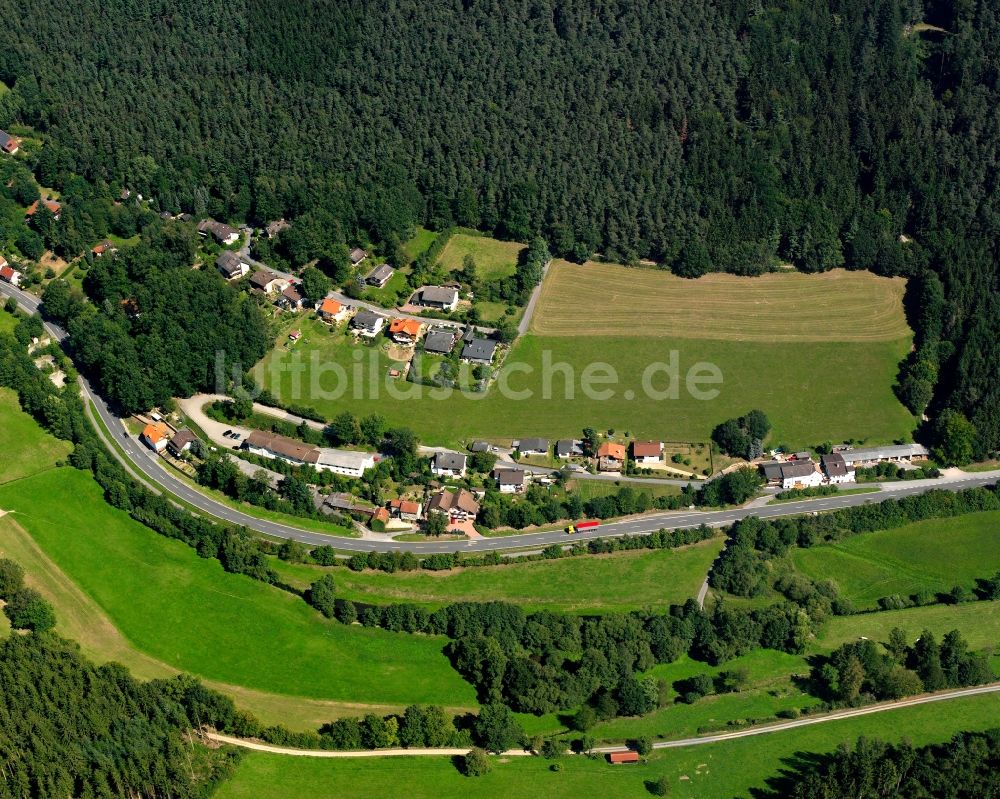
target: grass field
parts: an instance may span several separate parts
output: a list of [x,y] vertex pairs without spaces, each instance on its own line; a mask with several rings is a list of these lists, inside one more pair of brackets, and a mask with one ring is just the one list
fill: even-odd
[[42,430],[32,418],[21,410],[16,393],[9,389],[0,389],[0,471],[0,483],[5,483],[52,468],[56,461],[67,456],[72,449],[72,444],[59,440]]
[[2,310],[2,304],[7,301],[0,297],[0,333],[11,333],[19,322],[20,316],[17,314],[8,313],[6,310]]
[[[631,335],[758,342],[802,342],[825,341],[856,342],[893,341],[910,337],[902,306],[905,279],[879,277],[869,272],[833,271],[814,276],[796,272],[770,274],[751,278],[714,273],[692,281],[656,269],[632,269],[612,264],[587,263],[583,266],[555,260],[549,270],[532,323],[532,331],[542,336]],[[588,329],[580,325],[579,308],[600,308],[600,323]]]
[[671,603],[682,604],[687,598],[695,596],[723,543],[721,537],[677,550],[639,551],[603,556],[584,556],[503,566],[460,569],[447,572],[416,571],[387,574],[380,572],[352,572],[345,568],[326,570],[316,567],[275,564],[284,578],[293,584],[306,585],[328,571],[335,577],[338,596],[369,602],[407,601],[433,606],[459,601],[503,600],[522,605],[531,610],[544,608],[571,611],[623,611],[651,606],[662,608]]
[[653,483],[646,484],[638,482],[618,482],[574,479],[567,484],[570,491],[578,495],[585,501],[595,498],[617,494],[623,487],[627,487],[638,493],[646,494],[652,497],[671,496],[680,494],[680,488],[676,486]]
[[886,641],[891,630],[896,627],[903,629],[911,640],[915,640],[923,629],[929,629],[939,638],[952,629],[960,629],[972,649],[995,648],[1000,644],[1000,601],[981,601],[957,605],[939,605],[833,618],[829,620],[818,638],[818,643],[824,650],[831,650],[844,643],[863,636],[882,642]]
[[902,709],[864,718],[844,720],[768,735],[703,746],[655,752],[646,764],[615,768],[601,760],[578,757],[563,758],[560,772],[549,771],[549,762],[539,757],[497,761],[491,774],[473,779],[463,777],[446,758],[323,760],[250,753],[239,766],[233,779],[223,784],[216,795],[220,799],[283,799],[292,795],[298,799],[363,799],[404,793],[412,799],[503,799],[507,797],[544,795],[549,799],[574,799],[592,797],[631,799],[649,795],[643,782],[667,775],[673,797],[722,799],[747,795],[754,788],[764,788],[767,778],[797,762],[802,753],[831,751],[844,742],[852,743],[860,735],[891,740],[907,738],[917,745],[946,740],[956,732],[994,728],[1000,715],[1000,694]]
[[[801,447],[825,440],[889,441],[910,436],[914,420],[891,392],[898,364],[910,347],[907,339],[866,343],[817,342],[809,345],[642,337],[585,338],[525,336],[515,344],[501,372],[501,380],[483,396],[446,392],[386,378],[388,365],[379,350],[371,362],[366,347],[352,347],[341,334],[310,335],[311,323],[303,322],[304,338],[288,353],[280,346],[258,365],[257,375],[264,385],[285,402],[313,407],[328,419],[347,409],[360,415],[377,410],[393,423],[410,425],[426,444],[456,445],[473,437],[500,439],[536,435],[550,438],[578,436],[583,428],[628,430],[634,436],[679,441],[705,441],[719,422],[755,407],[765,409],[774,425],[771,441]],[[678,352],[678,398],[662,399],[643,390],[643,373],[652,364],[669,362],[672,350]],[[716,365],[724,378],[713,400],[698,400],[685,389],[687,371],[701,361]],[[594,387],[611,395],[583,394],[584,370],[598,361],[613,369],[617,382]],[[544,364],[567,364],[573,373],[568,387],[564,370],[545,375]],[[669,377],[653,373],[652,385],[658,392],[667,389]],[[831,379],[831,375],[865,374],[863,382]],[[358,350],[361,361],[355,363],[352,350]]]
[[397,704],[433,702],[454,706],[474,706],[474,692],[451,668],[442,652],[445,639],[347,627],[323,620],[297,597],[241,576],[226,574],[217,561],[200,559],[187,545],[161,537],[105,504],[97,484],[83,472],[66,469],[48,472],[0,487],[0,507],[17,511],[14,517],[64,573],[100,606],[129,642],[141,651],[172,666],[212,680],[266,692],[358,703]]
[[403,249],[408,261],[412,262],[424,252],[429,249],[437,237],[439,233],[418,226],[413,237],[403,245]]
[[793,550],[792,559],[796,568],[814,579],[833,579],[844,594],[860,607],[872,607],[879,598],[894,594],[909,595],[921,590],[946,592],[956,585],[974,589],[977,578],[990,577],[1000,569],[1000,512],[986,512],[951,518],[927,520],[896,529],[855,536],[834,544]]
[[458,271],[462,269],[465,256],[470,255],[475,259],[478,279],[485,281],[490,281],[509,276],[514,274],[520,252],[525,249],[525,244],[514,242],[502,241],[489,237],[464,233],[454,233],[440,255],[437,263],[446,271]]

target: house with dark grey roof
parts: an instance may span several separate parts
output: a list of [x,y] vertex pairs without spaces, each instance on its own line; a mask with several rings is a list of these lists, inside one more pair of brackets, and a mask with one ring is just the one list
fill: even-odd
[[572,439],[564,439],[556,441],[555,448],[555,454],[557,458],[564,459],[583,455],[583,447],[581,441]]
[[490,452],[491,450],[491,446],[487,441],[476,440],[478,441],[473,441],[469,448],[471,452],[475,453]]
[[368,256],[367,252],[360,248],[355,248],[350,252],[349,256],[352,266],[357,266],[365,260]]
[[220,245],[230,245],[236,242],[239,237],[238,231],[230,226],[212,219],[207,219],[200,222],[197,227],[198,234],[204,237],[210,234]]
[[269,294],[282,288],[289,282],[287,280],[267,270],[258,270],[251,276],[250,281],[252,287]]
[[434,475],[441,477],[461,477],[465,476],[467,459],[464,454],[452,452],[437,452],[432,461],[431,470]]
[[177,431],[167,444],[167,448],[170,453],[176,457],[178,457],[189,450],[194,442],[197,440],[196,436],[189,430],[185,428]]
[[549,440],[541,438],[525,438],[518,441],[516,445],[517,451],[522,455],[547,455],[549,448]]
[[367,309],[362,309],[355,315],[351,321],[351,328],[357,330],[361,336],[372,338],[376,336],[385,324],[385,317],[379,315]]
[[384,263],[374,268],[364,279],[366,284],[379,288],[383,288],[394,275],[394,270],[387,264]]
[[449,354],[454,349],[456,338],[454,331],[438,330],[433,330],[425,336],[423,346],[425,351],[434,354]]
[[477,338],[467,342],[462,349],[461,358],[463,360],[472,363],[488,365],[492,363],[493,357],[497,348],[497,342],[489,339],[481,339]]
[[817,464],[810,459],[794,459],[796,460],[770,462],[759,464],[759,470],[770,485],[779,486],[784,489],[815,487],[821,484],[823,479],[822,473],[817,470]]
[[827,479],[830,484],[837,484],[855,481],[856,474],[854,465],[848,466],[842,454],[840,453],[832,453],[821,456],[821,463],[823,471],[826,475]]
[[246,275],[249,270],[248,265],[244,263],[236,253],[227,251],[220,254],[216,260],[215,265],[226,280],[233,280],[238,279]]
[[494,470],[493,475],[497,482],[498,490],[502,493],[520,493],[524,491],[527,483],[527,476],[525,471],[521,469],[499,468]]
[[418,304],[424,306],[447,311],[452,311],[457,307],[458,297],[458,290],[452,287],[430,286],[425,286],[418,292],[417,299]]
[[278,300],[280,306],[294,310],[299,310],[303,308],[304,298],[300,292],[296,284],[292,284],[285,288]]

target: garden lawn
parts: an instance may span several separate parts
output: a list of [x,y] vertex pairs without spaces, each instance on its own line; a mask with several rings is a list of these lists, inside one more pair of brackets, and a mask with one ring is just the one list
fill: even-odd
[[[909,349],[909,339],[869,342],[751,343],[723,340],[583,336],[579,338],[524,336],[514,345],[501,372],[501,380],[484,394],[460,394],[387,379],[383,360],[355,362],[342,334],[306,338],[305,332],[286,368],[274,370],[281,346],[258,366],[257,378],[284,403],[310,406],[329,419],[345,409],[360,414],[378,411],[393,424],[411,426],[424,443],[455,446],[472,438],[502,439],[536,435],[551,438],[578,436],[583,428],[628,430],[635,437],[680,441],[705,441],[719,422],[758,407],[765,410],[774,425],[771,442],[796,447],[851,438],[875,443],[909,438],[915,422],[891,391],[899,362]],[[677,352],[680,379],[677,399],[651,396],[643,390],[643,372],[652,364],[669,362],[672,350]],[[685,389],[687,371],[700,362],[713,364],[721,371],[723,384],[702,386],[720,392],[713,400],[696,399]],[[585,396],[581,386],[583,370],[598,362],[613,370],[617,382],[592,386],[611,394]],[[543,380],[543,364],[567,364],[575,376],[569,384],[561,371]],[[669,378],[660,373],[653,375],[653,386],[659,391],[667,389]],[[831,379],[831,375],[865,375],[864,381]]]
[[723,538],[717,538],[679,549],[625,552],[599,556],[587,555],[507,565],[468,568],[439,572],[419,570],[389,574],[376,571],[353,572],[345,568],[327,568],[275,563],[284,580],[303,587],[325,573],[332,573],[336,582],[338,596],[372,603],[413,602],[432,607],[460,601],[502,600],[521,605],[529,610],[546,609],[570,611],[624,611],[649,607],[664,609],[671,603],[679,604],[696,595],[711,565],[723,546]]
[[[4,483],[53,468],[57,460],[67,457],[72,449],[72,444],[58,439],[41,429],[31,416],[21,410],[17,396],[13,390],[2,388],[0,392],[0,475],[0,483]],[[10,316],[5,313],[0,313],[0,318]],[[6,509],[1,502],[0,509]]]
[[636,766],[611,767],[602,759],[562,757],[560,771],[550,771],[550,762],[540,758],[493,759],[494,767],[490,774],[476,778],[462,777],[448,758],[416,758],[328,760],[249,753],[239,765],[233,778],[223,784],[215,796],[219,799],[366,799],[373,796],[405,795],[410,799],[502,799],[542,795],[550,799],[575,799],[593,797],[631,799],[649,795],[643,783],[667,775],[672,797],[710,799],[748,795],[752,788],[765,788],[767,778],[793,765],[804,752],[827,752],[862,735],[896,741],[907,738],[916,745],[949,739],[955,732],[982,730],[997,726],[1000,715],[1000,695],[994,694],[896,710],[860,718],[837,721],[766,735],[681,749],[654,752],[647,763]]
[[343,626],[323,619],[298,597],[242,576],[227,574],[216,560],[201,559],[185,544],[159,536],[106,504],[98,485],[84,472],[63,468],[0,487],[0,507],[16,511],[16,520],[54,562],[98,604],[127,639],[140,650],[172,666],[206,678],[273,693],[364,703],[430,702],[453,706],[474,706],[474,692],[451,667],[442,652],[446,639]]
[[873,607],[879,598],[895,594],[910,595],[922,590],[945,592],[958,585],[971,589],[976,587],[976,579],[990,577],[1000,569],[1000,512],[983,512],[956,517],[922,521],[896,529],[853,536],[833,544],[793,550],[791,556],[795,567],[813,579],[833,579],[844,595],[861,607]]
[[470,255],[475,259],[478,280],[491,281],[515,274],[519,255],[526,245],[515,242],[501,241],[490,237],[465,233],[454,233],[438,258],[437,264],[447,271],[458,271],[462,269],[465,256]]

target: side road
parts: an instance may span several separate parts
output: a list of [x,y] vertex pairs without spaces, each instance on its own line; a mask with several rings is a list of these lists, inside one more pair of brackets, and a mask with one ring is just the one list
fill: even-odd
[[[858,708],[853,708],[786,722],[758,726],[734,732],[653,743],[653,749],[682,748],[786,731],[797,728],[901,709],[907,707],[973,696],[1000,693],[1000,681],[986,685],[922,695]],[[350,751],[309,750],[281,747],[206,731],[205,737],[216,742],[269,753],[305,757],[328,758],[390,757],[407,756],[447,756],[464,755],[468,750],[459,748],[419,749],[397,749]],[[604,754],[614,752],[628,751],[629,746],[620,745],[594,748],[593,752]],[[532,753],[522,750],[509,750],[501,756],[525,756]]]

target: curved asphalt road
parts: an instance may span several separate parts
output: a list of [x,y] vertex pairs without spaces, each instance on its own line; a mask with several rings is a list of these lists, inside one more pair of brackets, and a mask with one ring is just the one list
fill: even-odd
[[[945,479],[884,484],[879,492],[825,497],[767,506],[716,511],[676,511],[650,514],[603,524],[599,527],[569,536],[560,530],[528,533],[466,541],[408,542],[357,539],[316,533],[285,524],[260,519],[229,507],[191,488],[160,465],[160,459],[136,439],[125,435],[122,421],[92,389],[87,381],[81,378],[81,387],[85,401],[89,399],[112,436],[123,433],[116,443],[126,453],[131,471],[148,483],[196,508],[206,515],[231,524],[241,525],[271,537],[296,540],[311,546],[327,544],[347,552],[390,551],[411,551],[418,555],[457,552],[477,553],[526,548],[540,549],[551,544],[567,544],[589,539],[623,536],[694,527],[703,524],[714,526],[726,525],[750,515],[767,518],[831,510],[920,493],[936,488],[956,490],[995,483],[1000,475],[998,471]],[[0,283],[0,292],[17,298],[20,307],[33,313],[38,312],[39,299],[6,283]],[[56,325],[46,324],[49,333],[61,342],[67,337],[66,332]],[[97,433],[105,437],[98,426]]]

